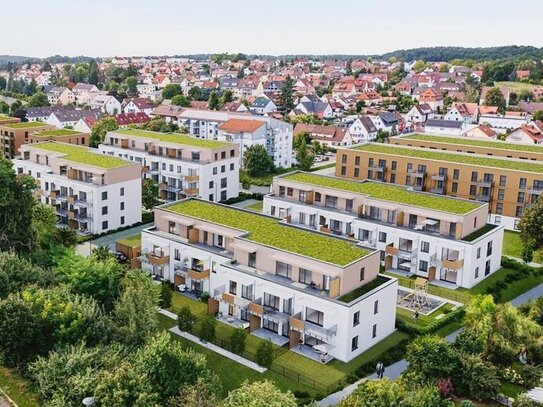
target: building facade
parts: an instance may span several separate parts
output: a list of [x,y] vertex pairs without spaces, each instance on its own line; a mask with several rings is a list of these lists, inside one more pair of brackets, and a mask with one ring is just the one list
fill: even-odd
[[289,344],[290,350],[315,358],[315,347],[319,345],[326,361],[334,358],[347,362],[394,332],[397,280],[379,274],[379,253],[357,246],[353,241],[302,230],[270,217],[226,206],[192,199],[160,207],[155,210],[155,226],[142,232],[142,269],[174,283],[177,288],[195,293],[210,293],[209,308],[218,313],[221,321],[246,327],[254,335],[270,339],[279,346]]
[[456,286],[470,288],[500,268],[503,227],[486,224],[488,204],[412,191],[406,188],[372,181],[358,182],[302,172],[296,172],[276,177],[273,183],[272,192],[264,198],[264,213],[281,218],[294,225],[312,230],[318,230],[355,239],[365,246],[380,250],[382,263],[387,271],[420,276],[432,281],[449,283]]
[[169,134],[132,129],[112,131],[107,134],[99,149],[102,153],[139,163],[143,166],[143,178],[150,178],[159,183],[161,198],[168,201],[174,201],[187,197],[198,197],[202,199],[217,202],[239,196],[239,168],[240,156],[238,144],[221,141],[198,139],[192,136],[180,134]]
[[44,142],[21,146],[21,157],[13,160],[15,171],[19,174],[31,175],[36,181],[37,187],[35,191],[36,197],[43,203],[53,206],[56,210],[60,225],[72,228],[83,234],[98,234],[141,222],[141,165],[112,157],[104,156],[89,148],[56,142]]
[[7,158],[13,158],[19,154],[19,150],[22,145],[28,142],[31,134],[38,131],[54,129],[54,127],[45,123],[39,122],[15,122],[17,123],[0,124],[0,153]]

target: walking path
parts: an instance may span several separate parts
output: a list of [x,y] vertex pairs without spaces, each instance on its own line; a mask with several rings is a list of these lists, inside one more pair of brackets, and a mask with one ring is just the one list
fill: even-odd
[[[186,332],[181,331],[177,326],[169,329],[170,332],[193,342],[223,356],[241,364],[256,371],[260,373],[264,373],[267,369],[260,366],[258,364],[251,361],[233,353],[220,347],[208,342],[204,342],[196,336]],[[160,309],[159,312],[164,315],[172,319],[177,320],[177,316],[176,314],[166,310]]]
[[[373,374],[354,383],[337,392],[332,394],[321,400],[317,404],[321,407],[335,406],[337,404],[344,398],[351,394],[363,381],[375,379],[377,378],[376,374]],[[531,300],[535,300],[543,295],[543,284],[541,284],[511,300],[512,305],[518,307],[526,303]],[[396,379],[407,369],[408,365],[407,360],[403,359],[385,368],[385,376],[391,379]],[[456,338],[464,329],[460,328],[444,338],[450,343],[454,342]]]

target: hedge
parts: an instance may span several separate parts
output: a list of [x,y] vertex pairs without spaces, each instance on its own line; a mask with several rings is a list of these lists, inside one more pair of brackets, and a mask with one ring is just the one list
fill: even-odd
[[401,331],[407,333],[411,335],[423,335],[433,333],[454,321],[460,320],[464,315],[465,311],[463,308],[459,308],[449,313],[444,315],[442,318],[434,320],[433,322],[425,326],[419,326],[406,321],[402,319],[396,319],[396,328]]
[[[378,362],[382,362],[385,366],[389,366],[392,364],[397,362],[405,357],[406,350],[409,343],[411,339],[402,339],[396,346],[381,354],[375,358],[365,363],[360,366],[355,370],[355,374],[358,378],[362,378],[366,377],[371,374],[375,373],[375,368]],[[349,376],[348,381],[353,380]]]

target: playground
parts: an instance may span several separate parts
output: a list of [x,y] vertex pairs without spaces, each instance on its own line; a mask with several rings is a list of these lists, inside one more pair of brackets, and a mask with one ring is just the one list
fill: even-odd
[[414,289],[410,289],[405,287],[400,286],[398,289],[397,298],[397,306],[402,309],[409,311],[414,314],[428,316],[449,303],[452,307],[446,306],[450,308],[457,306],[461,306],[461,304],[439,297],[432,295],[428,293],[428,281],[422,277],[417,277],[414,285]]

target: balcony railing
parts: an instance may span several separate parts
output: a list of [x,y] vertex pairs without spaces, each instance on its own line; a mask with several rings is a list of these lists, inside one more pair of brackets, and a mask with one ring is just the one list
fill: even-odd
[[166,255],[164,251],[160,250],[156,250],[152,251],[149,251],[145,252],[145,255],[150,264],[155,265],[164,265],[169,263],[169,255]]
[[464,261],[463,259],[455,260],[449,260],[446,259],[442,260],[442,267],[445,268],[453,270],[457,270],[462,268],[464,263]]
[[199,175],[186,175],[184,178],[186,182],[195,182],[199,181]]
[[208,279],[210,275],[210,270],[208,269],[202,271],[198,271],[193,269],[189,269],[187,273],[187,276],[192,279],[200,281],[206,279]]

